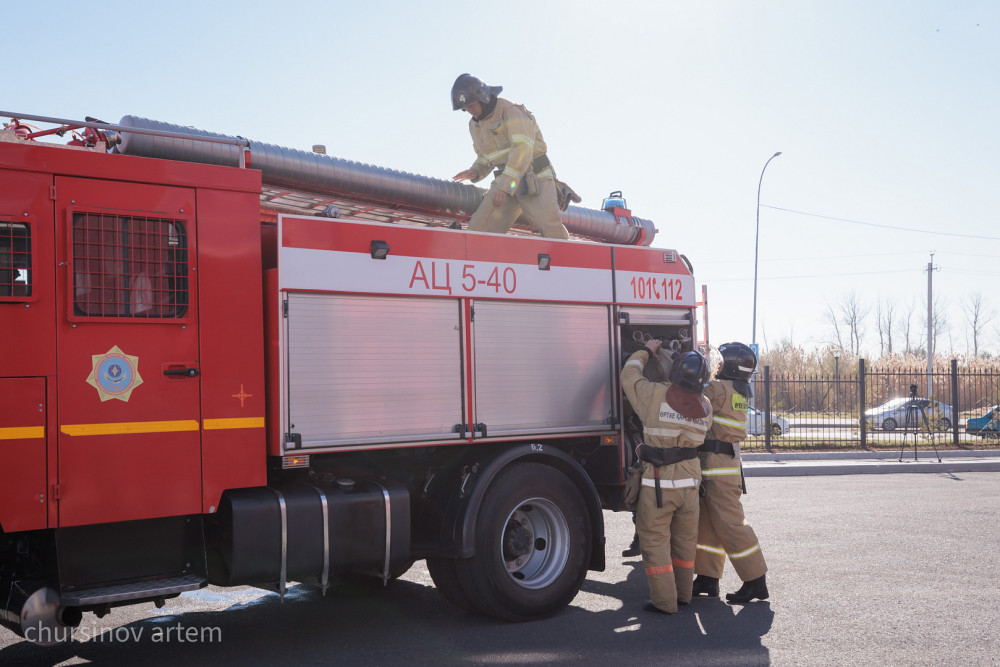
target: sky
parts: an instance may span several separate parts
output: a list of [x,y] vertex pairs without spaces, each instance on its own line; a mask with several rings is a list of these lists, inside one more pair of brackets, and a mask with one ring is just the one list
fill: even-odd
[[[459,73],[473,73],[534,112],[559,175],[594,209],[611,190],[622,190],[634,215],[652,220],[658,230],[653,246],[677,249],[692,261],[697,282],[708,286],[710,342],[757,341],[765,350],[786,342],[820,350],[835,340],[827,316],[852,296],[871,311],[861,327],[863,353],[877,357],[876,302],[891,303],[900,319],[911,313],[912,345],[923,345],[928,285],[927,266],[933,252],[933,293],[946,322],[937,339],[938,352],[961,354],[970,349],[967,302],[979,292],[986,314],[1000,311],[1000,3],[993,0],[882,0],[630,1],[508,0],[504,3],[355,1],[215,2],[46,2],[47,21],[25,20],[8,26],[1,48],[8,66],[0,99],[4,111],[76,119],[90,115],[113,123],[130,114],[305,150],[322,143],[336,157],[447,179],[472,164],[466,114],[451,110],[450,87]],[[979,349],[1000,355],[999,314],[984,327]],[[758,244],[756,323],[753,317],[755,240]]]

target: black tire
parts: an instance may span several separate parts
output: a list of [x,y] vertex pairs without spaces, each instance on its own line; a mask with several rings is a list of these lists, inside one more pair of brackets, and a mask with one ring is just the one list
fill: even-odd
[[781,436],[783,432],[782,431],[780,424],[776,423],[772,423],[771,428],[771,434],[774,436]]
[[534,463],[519,463],[511,466],[499,474],[488,490],[478,513],[475,538],[476,556],[454,562],[459,581],[480,612],[506,621],[526,621],[550,617],[565,608],[578,592],[586,575],[591,550],[592,532],[584,501],[579,491],[567,477],[550,466]]
[[939,420],[938,425],[940,430],[945,431],[949,430],[951,427],[951,422],[948,418],[944,417]]
[[891,431],[895,429],[898,425],[895,419],[891,418],[886,418],[882,423],[882,429],[885,431]]
[[426,561],[429,573],[435,586],[445,599],[459,608],[466,612],[475,613],[479,611],[474,604],[469,594],[462,586],[457,574],[456,565],[457,559],[445,558],[428,558]]

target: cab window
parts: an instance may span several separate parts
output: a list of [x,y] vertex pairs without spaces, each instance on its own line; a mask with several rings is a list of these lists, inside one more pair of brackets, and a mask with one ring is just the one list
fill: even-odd
[[31,229],[28,223],[8,221],[0,218],[0,301],[19,301],[32,296],[32,280],[33,274],[31,248]]
[[184,225],[180,221],[142,216],[78,212],[73,214],[73,307],[75,316],[158,319],[183,317],[189,305],[188,246]]

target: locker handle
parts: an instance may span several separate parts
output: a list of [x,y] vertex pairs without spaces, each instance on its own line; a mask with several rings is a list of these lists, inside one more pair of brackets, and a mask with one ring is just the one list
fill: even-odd
[[197,377],[200,373],[199,369],[195,368],[183,368],[181,369],[168,369],[163,371],[164,376],[176,376]]

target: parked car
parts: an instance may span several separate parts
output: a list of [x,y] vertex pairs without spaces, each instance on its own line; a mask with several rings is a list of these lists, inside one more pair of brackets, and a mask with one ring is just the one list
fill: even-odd
[[[749,407],[747,415],[747,434],[750,436],[759,436],[764,434],[765,416],[763,412],[752,407]],[[771,418],[771,435],[778,436],[788,433],[789,427],[788,421],[784,418],[772,413]]]
[[[881,405],[865,411],[865,420],[870,428],[876,428],[886,431],[892,431],[898,428],[910,428],[916,430],[924,428],[923,417],[918,409],[907,412],[912,400],[914,406],[922,408],[930,426],[934,430],[949,430],[955,420],[951,407],[940,402],[918,397],[912,398],[906,397],[892,399]],[[909,416],[910,422],[906,423]]]
[[984,437],[996,437],[1000,432],[1000,406],[992,406],[983,417],[969,418],[966,423],[965,430],[968,434]]

